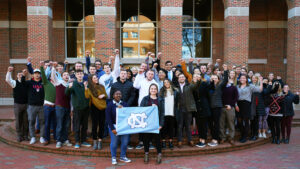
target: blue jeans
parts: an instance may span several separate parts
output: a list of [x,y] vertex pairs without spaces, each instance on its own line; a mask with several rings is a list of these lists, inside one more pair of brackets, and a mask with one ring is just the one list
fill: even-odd
[[109,127],[109,131],[111,139],[110,147],[111,151],[111,156],[114,158],[116,158],[116,154],[119,140],[121,141],[121,152],[120,157],[126,157],[127,146],[128,142],[129,138],[128,140],[129,135],[121,135],[117,136],[114,134],[113,134],[111,129]]
[[[55,107],[45,106],[44,105],[44,110],[45,126],[45,134],[44,138],[48,141],[50,141],[50,130],[51,122],[53,121],[55,126],[56,126],[56,120]],[[56,141],[56,127],[55,127],[53,133],[54,131],[54,138]]]
[[70,109],[59,106],[57,106],[55,107],[56,113],[56,123],[57,121],[56,130],[56,135],[57,141],[62,142],[66,142],[64,141],[68,140],[68,131],[70,123]]

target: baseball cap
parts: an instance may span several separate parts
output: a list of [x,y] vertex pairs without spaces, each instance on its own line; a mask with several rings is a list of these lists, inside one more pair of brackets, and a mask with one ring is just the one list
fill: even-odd
[[40,69],[34,69],[33,73],[37,72],[41,73]]

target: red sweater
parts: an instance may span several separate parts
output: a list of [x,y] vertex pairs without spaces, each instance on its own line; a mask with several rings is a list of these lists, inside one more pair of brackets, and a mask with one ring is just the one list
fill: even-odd
[[61,85],[56,86],[56,100],[55,105],[58,106],[65,107],[63,108],[68,108],[69,110],[70,106],[70,97],[65,94],[65,91],[66,87],[64,85],[60,84]]

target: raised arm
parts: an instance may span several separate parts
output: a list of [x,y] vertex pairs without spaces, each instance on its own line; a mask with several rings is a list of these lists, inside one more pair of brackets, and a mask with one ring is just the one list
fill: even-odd
[[51,73],[50,78],[52,82],[54,85],[54,86],[58,86],[60,84],[56,73],[55,66],[54,64],[51,70]]
[[91,65],[90,57],[88,56],[85,57],[86,63],[86,67],[89,74],[90,72],[89,71],[90,63]]
[[182,70],[184,74],[187,78],[189,83],[191,83],[192,79],[192,77],[191,73],[188,73],[187,71],[186,64],[184,60],[181,60],[181,62]]
[[133,87],[137,89],[140,89],[141,87],[141,81],[144,80],[145,76],[144,78],[144,73],[140,73],[139,71],[139,75],[138,73],[133,84]]
[[34,71],[31,63],[32,59],[33,58],[29,57],[27,59],[27,68],[29,73],[32,74],[33,74],[33,70]]
[[117,49],[115,49],[115,55],[116,53],[115,57],[114,66],[112,73],[113,78],[114,76],[114,80],[119,76],[120,72],[120,63],[119,50]]
[[224,88],[228,82],[228,66],[224,64],[223,67],[224,71],[224,75],[223,79],[221,83],[221,87]]
[[8,71],[6,75],[6,79],[5,79],[8,84],[13,88],[17,87],[16,86],[16,81],[12,79],[11,72],[12,74],[13,68],[14,67],[10,66],[8,67]]
[[41,61],[40,63],[41,75],[43,84],[46,85],[48,82],[48,80],[45,73],[44,66],[44,61]]

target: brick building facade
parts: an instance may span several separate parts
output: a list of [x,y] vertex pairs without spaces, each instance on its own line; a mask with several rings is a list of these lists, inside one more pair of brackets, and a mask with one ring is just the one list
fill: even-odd
[[[205,63],[218,58],[231,65],[246,65],[252,70],[266,74],[273,71],[275,75],[282,76],[294,91],[300,91],[300,0],[213,0],[211,4],[210,26],[211,34],[210,56],[203,58],[200,62]],[[62,61],[66,59],[71,63],[83,58],[70,58],[67,50],[72,50],[67,47],[68,37],[68,31],[66,27],[67,14],[66,10],[70,10],[65,0],[0,0],[0,80],[0,105],[11,103],[11,89],[4,81],[7,68],[11,63],[17,70],[25,67],[27,57],[31,55],[35,66],[41,60],[53,60]],[[183,42],[182,38],[184,6],[186,0],[157,0],[156,15],[156,50],[163,53],[162,63],[169,59],[177,64],[182,56]],[[126,0],[90,0],[93,6],[91,11],[94,18],[94,57],[107,61],[114,48],[122,48],[121,17],[121,2]],[[139,64],[143,58],[122,58],[123,64]],[[193,0],[195,4],[206,0]],[[135,0],[140,4],[144,0]],[[193,10],[198,12],[197,8]]]

